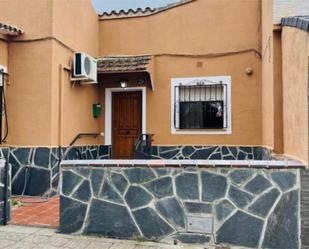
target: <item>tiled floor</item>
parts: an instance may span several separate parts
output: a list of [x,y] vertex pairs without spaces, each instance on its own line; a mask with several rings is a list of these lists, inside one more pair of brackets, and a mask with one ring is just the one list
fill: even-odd
[[59,224],[59,196],[54,197],[50,198],[45,202],[46,198],[30,197],[26,197],[18,198],[18,200],[24,203],[23,206],[16,208],[12,208],[12,214],[10,223],[19,225],[40,226],[45,227],[58,228]]

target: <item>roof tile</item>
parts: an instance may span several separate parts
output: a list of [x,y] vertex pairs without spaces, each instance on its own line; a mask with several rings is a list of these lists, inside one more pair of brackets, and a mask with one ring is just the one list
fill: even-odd
[[309,32],[309,16],[297,16],[293,17],[290,17],[282,18],[281,25],[284,26],[294,27],[305,31],[308,32]]
[[180,0],[180,1],[161,7],[157,8],[153,8],[147,7],[144,9],[140,8],[134,9],[129,9],[126,11],[122,9],[123,10],[116,11],[114,10],[110,12],[104,12],[100,15],[100,19],[102,20],[107,19],[114,19],[125,18],[136,17],[147,16],[151,15],[177,7],[185,4],[190,3],[197,0]]
[[146,71],[149,63],[151,59],[151,55],[143,55],[139,56],[117,56],[103,57],[98,59],[98,72],[100,73],[125,72],[137,72]]

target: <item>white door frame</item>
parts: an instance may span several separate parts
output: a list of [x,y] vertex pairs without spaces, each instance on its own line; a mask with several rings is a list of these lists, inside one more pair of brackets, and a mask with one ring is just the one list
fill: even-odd
[[146,102],[146,87],[132,87],[125,89],[125,90],[121,88],[106,88],[105,91],[105,145],[112,145],[112,93],[115,92],[120,92],[124,91],[128,92],[137,91],[141,91],[142,93],[142,133],[146,133],[146,107],[147,109]]

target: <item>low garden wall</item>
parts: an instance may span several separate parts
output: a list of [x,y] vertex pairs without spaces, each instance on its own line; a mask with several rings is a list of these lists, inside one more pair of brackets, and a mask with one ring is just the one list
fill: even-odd
[[125,239],[142,239],[169,242],[190,243],[233,245],[257,248],[300,248],[300,193],[299,172],[302,165],[296,161],[246,161],[176,160],[122,161],[104,160],[102,161],[64,161],[61,168],[60,229],[61,233],[97,234],[109,237]]
[[[0,151],[5,151],[5,160],[8,161],[12,168],[12,192],[14,195],[45,196],[50,196],[59,193],[58,185],[59,175],[59,164],[61,159],[68,160],[75,160],[111,159],[111,146],[101,145],[89,145],[87,146],[74,146],[69,148],[43,147],[15,147],[1,148]],[[190,145],[176,146],[163,146],[153,145],[151,153],[153,159],[171,159],[175,160],[184,159],[200,159],[204,160],[209,159],[242,160],[271,160],[271,150],[263,147],[241,146],[194,146]],[[25,188],[25,179],[27,179],[27,183]]]

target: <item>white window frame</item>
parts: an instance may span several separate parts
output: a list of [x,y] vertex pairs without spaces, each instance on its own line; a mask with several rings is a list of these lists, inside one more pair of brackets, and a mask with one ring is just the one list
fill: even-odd
[[[228,135],[232,134],[232,127],[231,96],[232,98],[231,89],[231,76],[216,76],[212,77],[201,77],[179,78],[172,78],[171,81],[171,133],[177,135],[187,134],[188,135],[218,135],[223,134]],[[176,129],[174,124],[175,124],[174,120],[175,116],[174,117],[175,105],[175,97],[174,95],[175,91],[175,87],[180,86],[184,86],[197,85],[198,82],[203,82],[203,85],[212,85],[221,83],[226,85],[227,109],[226,107],[227,113],[226,112],[227,119],[227,127],[222,129],[182,129]]]
[[126,91],[124,92],[141,91],[142,93],[142,133],[146,134],[146,108],[147,110],[146,101],[146,87],[130,87],[125,89],[121,88],[106,88],[105,91],[105,145],[112,145],[112,93],[115,92],[121,92]]

